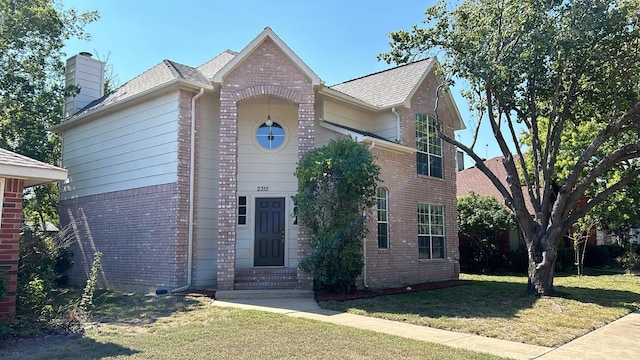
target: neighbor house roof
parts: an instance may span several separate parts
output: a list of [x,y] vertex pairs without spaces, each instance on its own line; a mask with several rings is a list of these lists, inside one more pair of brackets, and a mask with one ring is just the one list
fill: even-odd
[[[503,196],[484,173],[480,170],[476,166],[459,171],[457,174],[456,180],[457,190],[457,197],[467,195],[471,190],[478,194],[487,196],[490,195],[496,197],[499,201],[503,202]],[[493,172],[503,185],[508,188],[507,180],[507,172],[503,164],[504,156],[498,156],[484,161],[484,165]],[[531,203],[528,191],[523,186],[523,194],[526,206],[530,214],[534,213],[533,207]]]
[[26,187],[58,181],[67,179],[67,170],[15,153],[5,149],[0,149],[0,177],[7,178],[11,178],[24,179],[24,186]]

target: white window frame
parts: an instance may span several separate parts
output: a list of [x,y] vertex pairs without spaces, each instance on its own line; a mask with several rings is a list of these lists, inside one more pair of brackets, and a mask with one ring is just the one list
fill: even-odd
[[[390,246],[390,242],[389,211],[389,190],[383,187],[379,187],[376,191],[377,205],[377,244],[379,250],[388,250]],[[380,245],[380,227],[381,225],[385,226],[386,230],[386,246],[382,247]],[[380,197],[380,190],[384,191],[384,199]],[[381,208],[381,200],[384,200],[384,209]]]
[[[416,168],[418,174],[438,178],[444,178],[444,164],[442,139],[438,136],[437,129],[437,120],[432,116],[422,113],[416,113]],[[440,164],[440,174],[433,174],[436,167],[431,164],[439,160]],[[417,160],[421,157],[426,157],[427,161],[422,165],[426,165],[426,169],[422,169],[421,163]]]
[[[419,260],[425,260],[446,259],[446,254],[445,218],[445,210],[444,206],[424,203],[417,203],[418,247],[418,254]],[[442,252],[436,258],[434,255],[434,239],[441,241],[441,245],[439,248]],[[421,238],[428,241],[428,247],[420,246]],[[428,254],[424,254],[421,250],[423,248],[428,248]]]

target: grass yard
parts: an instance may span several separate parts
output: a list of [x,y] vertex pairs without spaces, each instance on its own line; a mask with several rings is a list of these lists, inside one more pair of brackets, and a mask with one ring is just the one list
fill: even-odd
[[493,276],[460,274],[462,280],[473,280],[474,284],[431,291],[394,295],[347,301],[328,301],[319,303],[322,308],[388,319],[437,328],[544,346],[555,347],[561,345],[630,313],[640,309],[640,276],[617,274],[592,273],[579,279],[576,275],[557,276],[554,282],[558,296],[538,298],[525,294],[527,280],[526,276]]
[[163,297],[119,294],[107,292],[100,294],[94,302],[97,306],[94,315],[95,324],[87,330],[83,337],[14,344],[0,349],[0,359],[232,359],[325,359],[329,358],[356,359],[500,359],[493,356],[357,329],[276,314],[211,306],[208,298],[183,298],[168,296]]

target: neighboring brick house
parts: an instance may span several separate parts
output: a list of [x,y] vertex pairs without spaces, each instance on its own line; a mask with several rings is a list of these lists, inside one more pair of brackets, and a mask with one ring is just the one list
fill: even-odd
[[[489,179],[481,170],[474,166],[463,170],[459,171],[457,175],[457,197],[467,195],[471,190],[480,195],[493,196],[501,203],[504,203],[504,198],[498,190]],[[501,246],[501,250],[505,253],[512,251],[524,246],[524,240],[521,238],[519,229],[512,229],[500,235]],[[495,174],[504,186],[508,188],[507,181],[507,172],[503,164],[504,156],[498,156],[484,161],[484,165]],[[526,186],[522,186],[523,197],[529,214],[534,214],[534,209]],[[596,245],[596,237],[595,232],[588,239],[588,245]],[[568,239],[565,241],[567,246],[572,245]],[[582,201],[576,207],[582,206]]]
[[[328,87],[271,29],[266,28],[239,53],[226,51],[196,68],[165,60],[101,98],[103,64],[82,53],[68,60],[68,81],[81,86],[81,95],[67,105],[69,117],[51,130],[63,135],[63,165],[69,169],[69,180],[61,190],[61,216],[63,225],[71,225],[75,236],[73,280],[81,284],[88,272],[94,251],[103,252],[101,285],[109,288],[139,290],[197,288],[237,289],[260,288],[312,288],[312,277],[297,270],[298,261],[309,252],[304,227],[297,224],[292,196],[297,192],[296,162],[310,149],[327,144],[331,138],[350,136],[370,147],[382,169],[377,214],[375,208],[370,225],[371,233],[364,246],[366,266],[358,286],[383,287],[457,278],[459,272],[455,190],[455,150],[436,136],[434,110],[438,80],[436,59],[430,58]],[[451,94],[445,91],[440,100],[439,117],[443,131],[450,136],[464,125]]]
[[63,169],[20,155],[4,149],[0,149],[0,268],[5,274],[8,286],[7,294],[0,302],[0,323],[7,323],[11,321],[15,313],[16,291],[18,273],[19,251],[19,243],[22,215],[23,189],[28,187],[67,179],[67,171]]

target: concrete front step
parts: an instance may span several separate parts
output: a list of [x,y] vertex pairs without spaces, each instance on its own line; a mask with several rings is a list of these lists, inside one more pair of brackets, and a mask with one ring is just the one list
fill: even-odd
[[256,281],[242,282],[236,281],[234,284],[234,290],[258,290],[281,289],[295,289],[297,286],[297,281],[269,281],[265,280],[263,281]]
[[313,298],[314,292],[311,290],[283,289],[269,289],[265,290],[217,290],[215,294],[215,299],[219,300],[262,299],[266,299],[309,298]]
[[294,268],[247,268],[243,269],[236,269],[235,274],[234,289],[239,290],[258,290],[281,289],[296,289],[298,283],[297,278],[297,270]]

